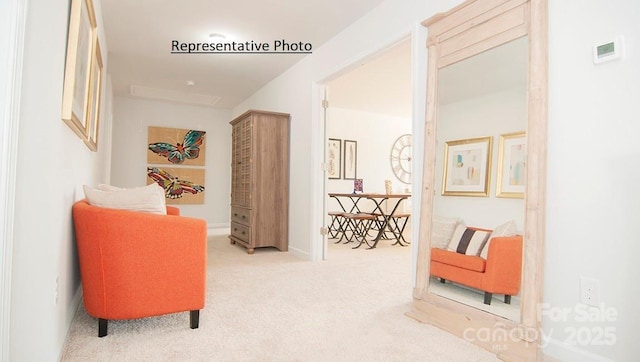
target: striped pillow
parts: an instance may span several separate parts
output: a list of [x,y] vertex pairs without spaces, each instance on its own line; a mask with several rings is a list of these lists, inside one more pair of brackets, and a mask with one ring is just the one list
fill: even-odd
[[462,254],[475,256],[479,255],[490,236],[492,232],[466,227],[465,223],[460,223],[456,228],[450,241],[447,248],[448,250]]

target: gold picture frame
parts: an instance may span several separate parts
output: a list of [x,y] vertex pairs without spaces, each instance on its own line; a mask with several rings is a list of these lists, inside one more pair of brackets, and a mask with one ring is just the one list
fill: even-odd
[[90,76],[89,101],[87,107],[88,120],[86,136],[84,140],[88,147],[93,151],[97,151],[98,131],[99,131],[102,89],[102,83],[103,63],[100,45],[96,32],[94,36],[92,62]]
[[525,131],[500,135],[499,145],[498,166],[496,190],[496,197],[511,198],[524,198],[526,183],[526,161],[527,157],[526,136]]
[[489,196],[489,190],[491,170],[492,137],[482,137],[478,138],[449,141],[445,142],[445,151],[443,173],[442,196],[479,196],[484,197]]
[[94,55],[93,48],[96,29],[96,20],[92,0],[71,0],[66,59],[61,118],[87,145],[89,122],[88,115],[90,98],[91,64]]

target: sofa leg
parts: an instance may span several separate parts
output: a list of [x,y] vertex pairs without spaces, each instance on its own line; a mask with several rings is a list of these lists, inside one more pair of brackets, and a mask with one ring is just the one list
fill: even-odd
[[98,337],[103,337],[107,335],[108,325],[108,320],[106,319],[99,318],[98,321],[99,325],[98,332]]
[[440,278],[440,282],[443,284],[445,284],[446,280],[444,278]]
[[504,302],[506,304],[511,304],[511,295],[505,295]]
[[489,305],[491,304],[492,294],[493,293],[485,292],[484,295],[484,304]]
[[190,312],[190,328],[193,329],[197,329],[199,326],[199,310],[193,310],[191,311]]

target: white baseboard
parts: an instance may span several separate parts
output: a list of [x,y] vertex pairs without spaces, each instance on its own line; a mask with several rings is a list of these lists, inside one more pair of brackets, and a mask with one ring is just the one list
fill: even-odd
[[228,235],[230,232],[230,224],[228,223],[211,223],[207,225],[207,236],[220,235]]
[[289,252],[300,258],[304,260],[311,260],[310,258],[310,254],[307,252],[302,251],[296,248],[293,248],[289,246],[288,248],[288,252]]
[[79,308],[82,301],[83,295],[83,290],[81,285],[77,290],[72,300],[72,307],[75,316],[75,314]]
[[59,353],[58,361],[62,361],[62,358],[65,352],[65,347],[67,346],[71,331],[74,320],[81,305],[83,296],[83,291],[82,286],[79,286],[74,294],[74,295],[69,306],[68,320],[66,322],[67,330],[64,341],[66,341],[62,345],[62,347]]
[[[207,225],[208,230],[207,231],[207,236],[226,235],[230,235],[230,223],[211,223]],[[306,260],[310,260],[310,256],[308,252],[305,252],[298,249],[289,247],[288,250],[291,253],[302,259]]]
[[543,353],[559,361],[568,362],[613,362],[613,360],[590,352],[575,346],[572,346],[565,344],[558,340],[550,339],[545,347],[543,347]]

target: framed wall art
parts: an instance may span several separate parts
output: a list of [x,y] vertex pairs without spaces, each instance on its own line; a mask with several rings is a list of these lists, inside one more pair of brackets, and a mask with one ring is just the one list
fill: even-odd
[[525,132],[517,132],[515,133],[504,134],[500,136],[499,145],[498,164],[496,190],[496,197],[515,198],[524,198],[526,183],[526,164],[527,156]]
[[443,177],[442,195],[449,196],[489,196],[489,185],[491,170],[492,137],[477,138],[451,141],[445,142],[445,151]]
[[154,167],[149,166],[147,169],[147,185],[156,182],[165,190],[166,204],[204,204],[205,178],[205,170],[202,168],[176,168]]
[[102,77],[103,67],[102,56],[99,42],[96,34],[94,35],[92,62],[90,78],[89,99],[88,109],[87,130],[85,141],[90,149],[93,151],[97,151],[98,132],[100,123],[100,115],[102,90]]
[[341,152],[342,146],[342,141],[339,139],[334,139],[330,138],[328,141],[327,158],[327,173],[329,179],[341,179],[341,166],[342,162],[341,158],[342,154]]
[[357,142],[353,140],[344,140],[343,167],[344,180],[355,180],[357,175]]
[[147,162],[151,164],[170,164],[190,166],[205,166],[205,136],[206,132],[197,130],[160,127],[149,126],[148,131],[148,143]]
[[96,30],[96,21],[92,0],[72,0],[71,3],[67,45],[65,72],[62,106],[62,120],[87,144],[89,128],[88,109],[90,91],[91,63],[94,55],[92,47]]

